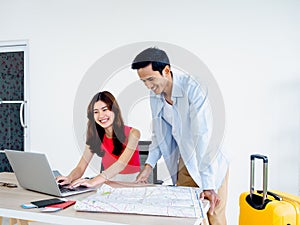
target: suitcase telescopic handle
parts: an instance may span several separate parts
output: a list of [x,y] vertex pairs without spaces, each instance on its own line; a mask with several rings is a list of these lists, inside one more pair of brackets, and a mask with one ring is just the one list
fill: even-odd
[[263,161],[263,194],[262,205],[264,204],[267,196],[267,191],[268,173],[268,160],[267,156],[262,155],[258,154],[254,154],[250,156],[251,162],[250,180],[250,197],[252,200],[252,196],[254,191],[254,183],[255,165],[255,159],[262,159]]

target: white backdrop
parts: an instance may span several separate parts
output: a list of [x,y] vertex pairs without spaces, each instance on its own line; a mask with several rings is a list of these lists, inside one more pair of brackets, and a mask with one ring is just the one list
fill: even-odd
[[[270,189],[277,189],[299,195],[300,171],[299,165],[300,135],[300,69],[299,0],[259,1],[252,0],[236,1],[177,1],[119,1],[115,0],[107,1],[92,0],[88,1],[76,1],[0,0],[0,41],[19,40],[29,40],[29,82],[30,130],[31,150],[45,152],[53,167],[67,174],[76,164],[80,157],[79,147],[75,138],[73,126],[73,106],[76,92],[82,78],[87,71],[99,58],[116,48],[132,43],[144,41],[163,41],[180,46],[196,54],[210,69],[218,83],[225,101],[227,124],[225,146],[229,151],[231,158],[228,205],[228,224],[237,224],[239,211],[238,198],[240,193],[249,189],[249,154],[257,152],[268,155],[270,160],[269,185]],[[127,122],[139,128],[142,132],[142,139],[147,140],[150,136],[150,124],[144,121],[150,117],[148,105],[137,105],[131,110],[137,116],[126,118]],[[129,79],[138,79],[134,71],[128,71],[128,76],[119,82],[125,82]],[[118,86],[109,86],[114,91],[118,91]]]

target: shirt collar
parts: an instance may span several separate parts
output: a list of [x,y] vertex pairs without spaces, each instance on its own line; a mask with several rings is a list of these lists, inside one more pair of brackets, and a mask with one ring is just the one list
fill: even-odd
[[[180,75],[175,74],[173,73],[172,79],[173,77],[172,84],[172,93],[171,98],[173,102],[173,106],[176,102],[177,98],[183,97],[184,95],[183,88],[182,90],[180,79]],[[164,102],[164,98],[163,94],[156,94],[151,91],[150,92],[151,97],[157,98],[161,99],[161,103],[163,106]]]
[[173,74],[173,78],[172,91],[172,99],[174,102],[175,98],[182,97],[183,97],[183,92],[182,88],[180,84],[180,80],[178,79],[180,79],[179,75]]

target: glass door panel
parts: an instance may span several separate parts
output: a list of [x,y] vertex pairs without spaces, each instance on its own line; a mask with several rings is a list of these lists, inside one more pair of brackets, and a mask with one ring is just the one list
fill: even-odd
[[20,105],[18,104],[1,104],[0,107],[0,131],[1,129],[0,138],[1,142],[0,143],[0,148],[1,150],[8,149],[19,150],[23,151],[24,149],[23,142],[24,144],[24,130],[20,122],[20,118],[19,111]]
[[0,52],[0,82],[1,86],[0,91],[0,98],[3,101],[8,100],[6,101],[17,100],[24,100],[24,52],[22,51],[20,52]]
[[1,46],[0,42],[0,172],[7,171],[11,171],[11,168],[3,150],[8,149],[23,151],[25,150],[26,128],[26,109],[25,88],[25,53],[24,46]]

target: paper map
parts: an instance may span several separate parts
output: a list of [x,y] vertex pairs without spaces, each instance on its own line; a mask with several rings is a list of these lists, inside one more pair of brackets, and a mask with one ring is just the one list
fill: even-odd
[[75,210],[81,211],[102,212],[124,213],[137,214],[180,217],[203,218],[203,210],[202,203],[199,199],[200,190],[189,187],[162,186],[119,188],[114,188],[105,184],[103,184],[96,194],[94,194],[82,200],[78,200],[74,206]]

